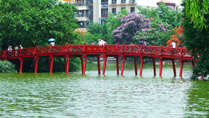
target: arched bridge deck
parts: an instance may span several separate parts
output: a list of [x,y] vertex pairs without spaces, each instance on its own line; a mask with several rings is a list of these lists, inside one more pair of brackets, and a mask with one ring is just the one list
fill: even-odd
[[194,67],[194,64],[195,61],[190,54],[190,52],[186,49],[182,47],[173,48],[169,47],[159,46],[151,46],[129,45],[122,44],[122,45],[117,44],[113,45],[106,45],[102,46],[96,45],[87,45],[83,44],[85,45],[69,45],[47,46],[39,46],[21,49],[16,50],[12,50],[10,53],[8,50],[0,51],[0,59],[3,60],[7,60],[18,59],[20,62],[20,73],[22,73],[23,64],[23,60],[26,58],[33,58],[34,60],[34,70],[36,74],[38,70],[38,63],[39,57],[49,57],[49,61],[50,73],[51,75],[53,71],[54,58],[57,56],[61,56],[64,57],[65,63],[65,68],[66,74],[68,74],[69,68],[70,58],[74,56],[78,56],[81,60],[82,74],[85,75],[86,68],[86,64],[88,56],[96,56],[97,58],[98,70],[98,74],[100,74],[100,61],[101,55],[104,59],[103,71],[103,75],[105,75],[106,64],[107,58],[108,57],[112,56],[116,58],[117,71],[117,75],[119,75],[119,57],[122,57],[122,61],[121,74],[122,76],[124,71],[125,58],[128,57],[134,57],[135,73],[137,76],[137,58],[138,56],[141,60],[140,71],[140,76],[142,76],[143,64],[144,57],[145,58],[152,58],[153,60],[153,64],[154,76],[156,76],[156,72],[155,59],[159,57],[160,63],[160,69],[159,76],[163,76],[162,75],[163,60],[166,59],[172,60],[174,76],[176,76],[175,61],[177,59],[179,60],[181,64],[180,71],[180,77],[182,77],[183,65],[184,61],[191,61]]

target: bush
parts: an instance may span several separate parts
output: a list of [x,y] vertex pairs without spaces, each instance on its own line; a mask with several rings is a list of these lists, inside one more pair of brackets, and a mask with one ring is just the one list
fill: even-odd
[[0,72],[17,72],[15,69],[15,65],[8,61],[0,61]]

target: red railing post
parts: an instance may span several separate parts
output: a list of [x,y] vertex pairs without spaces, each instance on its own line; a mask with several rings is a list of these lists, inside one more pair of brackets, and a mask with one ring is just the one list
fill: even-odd
[[136,77],[137,75],[137,58],[138,57],[134,56],[134,62],[135,72]]
[[139,58],[141,59],[140,72],[140,76],[142,76],[143,69],[143,65],[144,57],[142,56]]
[[6,48],[3,55],[3,58],[6,58],[7,56],[7,52],[8,52]]
[[185,62],[181,59],[179,60],[181,65],[180,66],[180,75],[179,73],[180,78],[182,78],[183,68],[183,63]]
[[35,50],[34,48],[33,54],[37,54],[36,53],[38,49],[38,46],[36,44]]
[[107,56],[108,55],[104,55],[104,59],[103,70],[103,75],[105,75],[106,66]]
[[117,71],[117,75],[119,75],[119,56],[116,56],[116,63]]
[[38,68],[38,63],[39,57],[37,56],[35,56],[34,61],[34,70],[35,74],[37,74]]
[[172,63],[173,67],[174,77],[176,77],[176,71],[175,64],[175,60],[173,58]]
[[156,76],[156,67],[155,58],[153,58],[153,66],[154,76]]
[[125,60],[125,56],[123,54],[122,58],[123,58],[121,70],[121,76],[123,76],[124,70]]
[[23,64],[23,58],[19,58],[20,64],[20,71],[19,69],[20,74],[22,74]]
[[97,60],[98,68],[98,74],[99,76],[101,72],[100,71],[100,56],[97,56]]
[[69,72],[69,68],[71,56],[70,55],[66,55],[65,60],[66,61],[67,58],[67,62],[65,62],[65,71],[65,72],[67,76]]
[[163,63],[163,58],[161,57],[159,58],[160,62],[160,71],[159,69],[160,73],[159,71],[159,76],[162,77],[162,73]]

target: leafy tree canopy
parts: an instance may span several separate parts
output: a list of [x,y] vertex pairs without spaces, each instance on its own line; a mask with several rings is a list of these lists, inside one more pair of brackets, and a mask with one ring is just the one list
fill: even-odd
[[78,36],[74,32],[75,28],[78,28],[77,21],[74,16],[75,16],[74,11],[77,10],[75,6],[68,4],[64,4],[55,0],[0,0],[0,29],[1,30],[0,35],[0,40],[2,40],[2,47],[5,49],[9,45],[15,46],[21,44],[25,47],[29,47],[37,45],[47,45],[47,40],[52,37],[56,39],[56,44],[64,44],[67,42],[72,43],[77,40],[73,40]]

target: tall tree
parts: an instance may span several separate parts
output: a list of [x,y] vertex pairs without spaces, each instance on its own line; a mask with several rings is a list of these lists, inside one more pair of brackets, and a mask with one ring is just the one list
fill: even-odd
[[[192,51],[191,53],[195,58],[199,60],[198,62],[197,60],[196,66],[194,70],[194,74],[193,77],[194,79],[201,75],[206,76],[209,74],[209,32],[208,33],[209,27],[209,22],[205,22],[203,23],[201,20],[200,16],[203,14],[204,18],[207,21],[209,20],[209,16],[208,11],[209,10],[205,9],[204,4],[209,4],[209,1],[205,0],[202,0],[198,2],[195,2],[191,4],[191,0],[190,2],[186,2],[188,1],[186,0],[183,2],[183,6],[188,6],[183,9],[183,10],[186,14],[183,15],[183,25],[184,31],[183,29],[184,39],[184,43],[187,49],[191,50]],[[198,9],[194,10],[190,8],[189,11],[187,7],[191,5],[194,5],[201,8],[197,8],[204,13],[199,14],[196,14],[199,12],[193,12],[197,10]],[[187,15],[192,13],[198,15],[198,17],[194,16]],[[202,25],[201,27],[197,27],[197,24]],[[203,29],[202,26],[205,26]]]
[[75,16],[74,11],[76,11],[75,6],[68,4],[64,4],[55,0],[0,0],[0,15],[1,13],[0,22],[0,40],[2,40],[2,44],[3,48],[7,48],[8,44],[13,46],[21,44],[25,47],[28,47],[38,45],[46,45],[48,39],[52,37],[56,39],[58,44],[65,44],[65,42],[70,42],[72,43],[76,36],[74,33],[75,28],[78,28],[77,21],[74,16]]
[[120,18],[121,24],[117,29],[113,31],[113,35],[114,39],[113,39],[115,43],[125,43],[127,44],[134,43],[133,40],[133,36],[139,32],[143,30],[149,29],[150,27],[150,20],[145,18],[146,17],[142,14],[138,14],[133,12],[133,13],[130,14],[126,16],[122,16],[124,17]]

